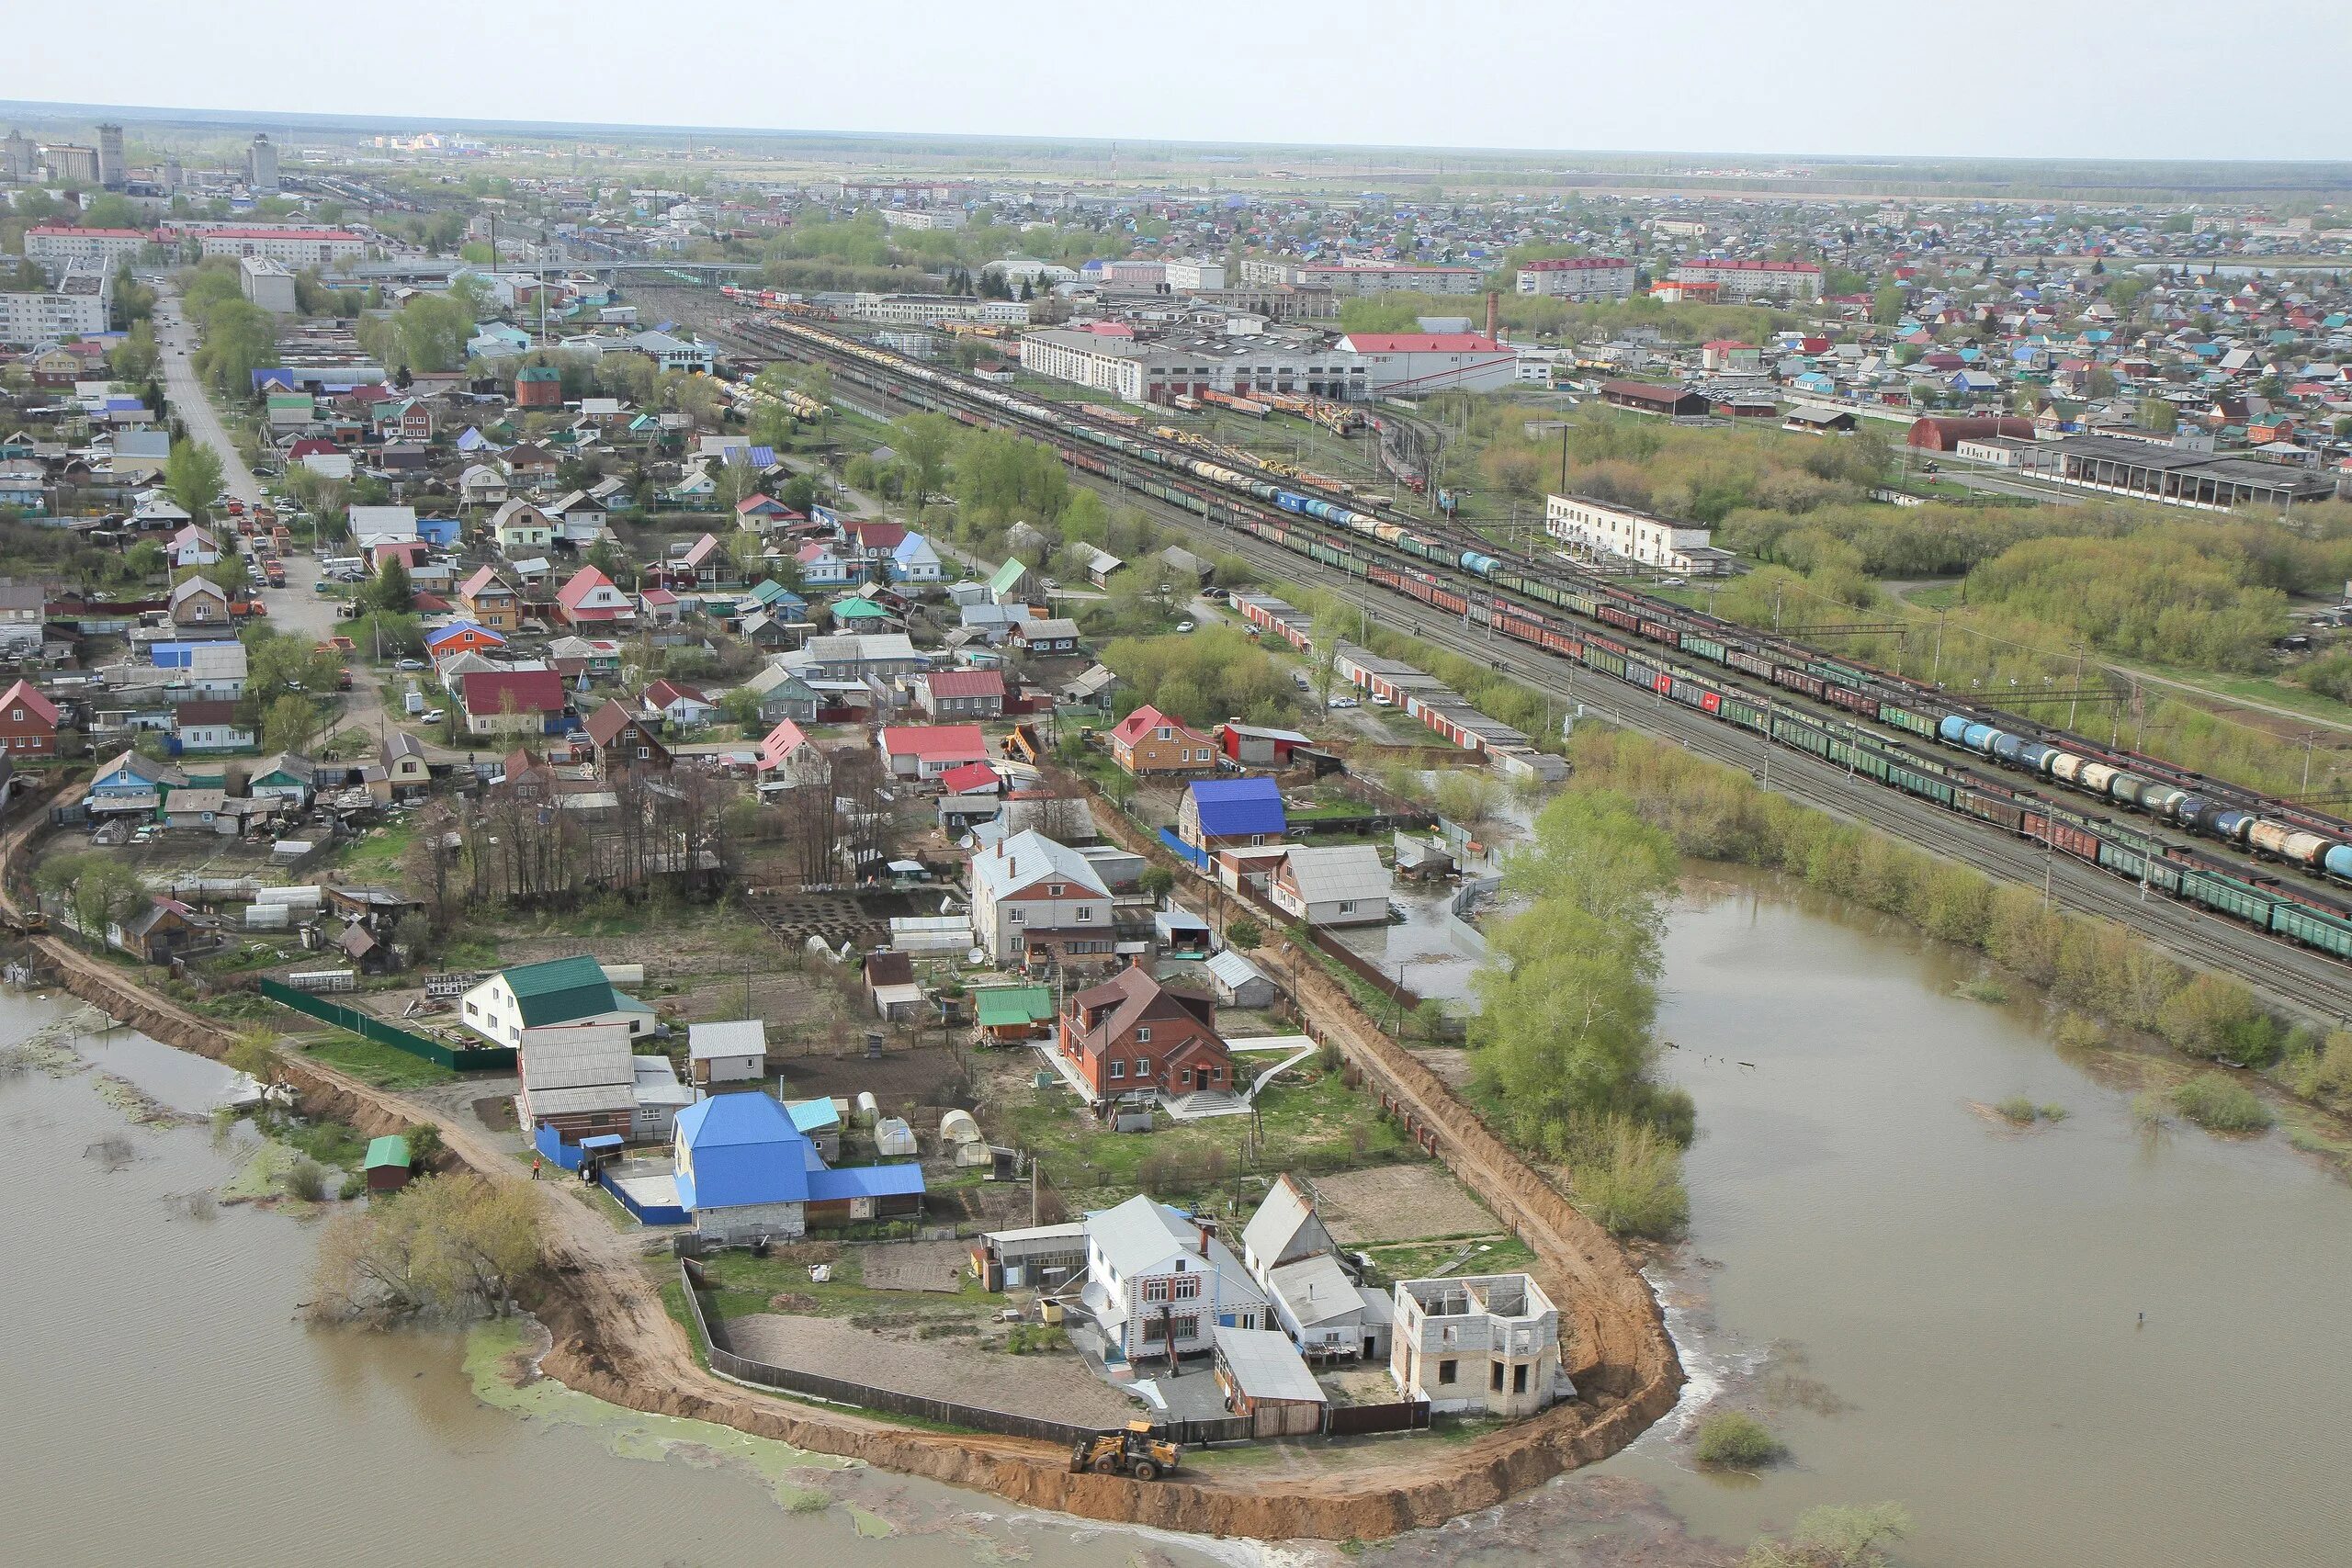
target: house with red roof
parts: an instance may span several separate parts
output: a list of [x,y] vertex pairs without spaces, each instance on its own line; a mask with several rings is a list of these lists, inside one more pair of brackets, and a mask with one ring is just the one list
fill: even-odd
[[457,695],[469,736],[548,733],[558,728],[567,703],[561,676],[553,670],[492,670],[468,671],[459,681]]
[[639,593],[637,602],[639,612],[645,624],[656,626],[676,626],[683,617],[683,604],[677,594],[665,588],[649,588]]
[[680,728],[690,728],[708,722],[718,712],[718,705],[696,687],[663,677],[648,685],[642,695],[642,705],[647,712],[660,715],[670,723]]
[[558,591],[555,604],[557,614],[566,625],[601,626],[634,624],[636,614],[635,603],[595,566],[584,566]]
[[1114,759],[1123,770],[1135,776],[1160,776],[1215,772],[1218,765],[1215,738],[1190,728],[1148,704],[1134,710],[1113,729],[1111,738]]
[[56,754],[59,708],[28,681],[19,679],[0,694],[0,751],[11,757],[48,756]]
[[755,771],[762,776],[762,784],[780,787],[803,782],[820,767],[824,758],[798,723],[787,718],[777,723],[762,739],[755,757]]
[[933,781],[958,765],[989,760],[989,748],[984,732],[978,724],[933,726],[904,726],[885,728],[876,740],[887,767],[895,777]]
[[925,672],[916,677],[915,693],[920,707],[933,719],[964,718],[993,718],[1002,716],[1006,695],[1003,676],[998,671],[952,670]]
[[940,781],[944,792],[948,795],[996,795],[1003,791],[1005,779],[989,762],[977,761],[956,766],[942,775]]

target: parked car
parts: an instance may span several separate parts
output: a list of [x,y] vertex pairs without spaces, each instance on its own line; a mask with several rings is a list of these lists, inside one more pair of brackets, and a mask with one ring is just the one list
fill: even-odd
[[1191,620],[1185,620],[1178,624],[1174,629],[1179,634],[1192,633],[1195,628],[1195,623]]
[[435,707],[426,710],[419,716],[422,722],[428,724],[439,724],[446,718],[446,709],[439,707]]
[[1328,707],[1334,710],[1357,708],[1360,705],[1359,700],[1351,696],[1333,696],[1328,700]]
[[401,671],[419,671],[426,668],[424,660],[413,658],[402,658],[396,662],[396,669]]

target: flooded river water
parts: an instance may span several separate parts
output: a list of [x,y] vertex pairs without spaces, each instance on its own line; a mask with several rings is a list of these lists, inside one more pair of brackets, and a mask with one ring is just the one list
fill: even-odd
[[[2352,1190],[2275,1135],[2226,1141],[2178,1124],[2145,1132],[2129,1111],[2142,1064],[2126,1055],[2062,1053],[2031,997],[1995,1005],[1954,995],[1973,960],[1765,879],[1717,872],[1676,909],[1666,951],[1668,1071],[1697,1096],[1703,1135],[1688,1158],[1691,1239],[1655,1271],[1694,1377],[1683,1408],[1622,1456],[1499,1511],[1365,1553],[1397,1564],[1635,1560],[1575,1554],[1600,1516],[1668,1520],[1639,1562],[1717,1561],[1817,1503],[1903,1502],[1917,1524],[1904,1561],[1928,1568],[2331,1563],[2346,1561],[2340,1414],[2352,1401]],[[12,1420],[0,1442],[0,1516],[12,1521],[7,1560],[46,1563],[322,1562],[397,1568],[417,1560],[751,1565],[810,1555],[856,1564],[1208,1562],[1207,1549],[1014,1514],[1001,1504],[683,1422],[635,1416],[542,1382],[518,1388],[494,1375],[519,1338],[318,1331],[299,1319],[317,1226],[281,1213],[175,1201],[219,1186],[244,1157],[202,1127],[133,1128],[102,1091],[109,1072],[184,1110],[209,1104],[222,1070],[121,1031],[74,1043],[89,1071],[0,1074],[0,1176],[17,1201],[0,1272],[17,1337],[0,1373]],[[1757,1410],[1790,1446],[1791,1461],[1753,1478],[1704,1475],[1689,1461],[1688,1418],[1713,1397]],[[1980,1109],[2015,1093],[2066,1108],[2064,1122],[2019,1134]],[[0,1043],[23,1038],[57,1014],[52,1003],[0,997]]]
[[[0,1517],[10,1521],[0,1561],[53,1566],[164,1562],[193,1568],[301,1562],[400,1568],[420,1562],[710,1566],[820,1560],[847,1568],[1024,1561],[1079,1568],[1131,1564],[1147,1544],[1172,1563],[1209,1562],[1192,1549],[1056,1519],[1018,1518],[995,1500],[858,1468],[695,1423],[635,1416],[541,1382],[517,1389],[496,1376],[504,1353],[524,1348],[519,1327],[475,1336],[321,1331],[300,1322],[317,1224],[277,1213],[185,1201],[226,1180],[244,1156],[202,1126],[135,1127],[100,1093],[108,1072],[183,1110],[202,1111],[227,1082],[224,1070],[124,1031],[69,1042],[93,1067],[67,1075],[0,1073],[0,1187],[12,1196],[0,1280],[13,1340],[0,1361]],[[0,995],[0,1045],[24,1039],[60,1012],[53,1003]]]
[[[1761,1414],[1791,1448],[1792,1461],[1754,1480],[1700,1475],[1672,1418],[1604,1469],[1651,1483],[1694,1530],[1738,1544],[1818,1503],[1904,1502],[1918,1527],[1904,1560],[1931,1565],[2317,1564],[2352,1560],[2341,1467],[2343,1412],[2352,1401],[2352,1337],[2342,1331],[2352,1286],[2352,1190],[2275,1134],[2227,1140],[2177,1123],[2150,1134],[2130,1113],[2138,1063],[2105,1053],[2072,1055],[2054,1046],[2035,998],[1994,1006],[1953,994],[1977,969],[1971,958],[1768,880],[1727,874],[1677,910],[1666,949],[1668,1070],[1696,1096],[1703,1135],[1688,1158],[1692,1232],[1682,1263],[1659,1272],[1694,1378],[1685,1416],[1713,1390]],[[2066,1109],[2064,1122],[2020,1134],[1975,1109],[2018,1093]]]

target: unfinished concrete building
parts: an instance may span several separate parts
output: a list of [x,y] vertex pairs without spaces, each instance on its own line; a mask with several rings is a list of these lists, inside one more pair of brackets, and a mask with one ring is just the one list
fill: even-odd
[[1529,1275],[1517,1274],[1407,1280],[1396,1283],[1390,1370],[1406,1398],[1429,1401],[1434,1413],[1464,1413],[1515,1417],[1536,1414],[1567,1391],[1561,1376],[1557,1310]]

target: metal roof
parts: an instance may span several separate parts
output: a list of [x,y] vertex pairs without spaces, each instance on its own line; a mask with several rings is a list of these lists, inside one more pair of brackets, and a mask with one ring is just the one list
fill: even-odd
[[694,1023],[689,1025],[689,1059],[699,1060],[745,1055],[763,1056],[766,1051],[765,1022],[756,1020]]
[[1266,1329],[1247,1329],[1220,1325],[1214,1330],[1217,1358],[1239,1393],[1251,1400],[1324,1404],[1328,1399],[1295,1346],[1283,1332]]
[[808,1201],[811,1163],[822,1166],[781,1103],[764,1093],[755,1091],[716,1095],[683,1109],[675,1117],[675,1137],[684,1154],[675,1178],[683,1205],[690,1209]]
[[617,1010],[612,988],[599,964],[589,955],[573,956],[505,969],[500,975],[515,997],[524,1024],[532,1027],[559,1023]]
[[367,1147],[364,1168],[369,1169],[391,1167],[405,1168],[412,1165],[412,1151],[406,1139],[397,1135],[373,1137]]
[[1393,886],[1389,870],[1380,863],[1377,850],[1370,845],[1342,845],[1326,847],[1292,849],[1287,858],[1290,877],[1297,886],[1301,898],[1309,905],[1336,901],[1375,901],[1387,899]]
[[1194,781],[1189,785],[1203,832],[1214,836],[1261,833],[1279,834],[1284,830],[1285,819],[1277,782],[1270,777],[1247,777]]

